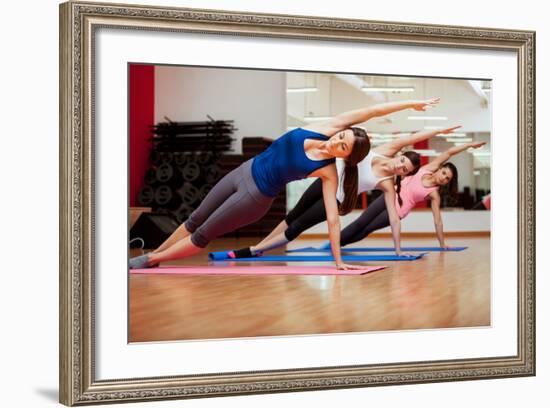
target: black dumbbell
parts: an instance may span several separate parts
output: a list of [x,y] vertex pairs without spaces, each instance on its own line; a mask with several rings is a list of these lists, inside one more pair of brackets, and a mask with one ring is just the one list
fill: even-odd
[[186,181],[178,191],[177,191],[183,203],[190,206],[194,204],[200,197],[200,192],[198,188],[187,182]]
[[218,181],[221,175],[221,171],[219,167],[215,164],[211,164],[213,165],[206,166],[204,169],[206,182],[210,184],[213,184]]
[[142,187],[139,193],[138,200],[141,205],[145,206],[149,206],[153,203],[155,194],[154,190],[151,186],[147,185],[143,187]]
[[184,180],[188,182],[192,182],[198,179],[200,175],[201,172],[200,167],[197,163],[193,162],[190,162],[185,165],[181,171]]
[[174,215],[175,215],[178,222],[181,223],[185,222],[189,217],[193,211],[192,207],[184,203],[183,203],[174,211]]

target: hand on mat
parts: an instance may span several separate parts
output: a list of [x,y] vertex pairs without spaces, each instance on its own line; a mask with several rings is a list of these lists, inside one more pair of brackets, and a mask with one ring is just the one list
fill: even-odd
[[412,107],[414,110],[419,111],[424,111],[427,109],[432,108],[439,103],[440,99],[441,98],[434,98],[426,100],[415,101]]
[[340,264],[336,264],[336,268],[339,270],[358,270],[367,269],[367,266],[353,265],[341,263]]

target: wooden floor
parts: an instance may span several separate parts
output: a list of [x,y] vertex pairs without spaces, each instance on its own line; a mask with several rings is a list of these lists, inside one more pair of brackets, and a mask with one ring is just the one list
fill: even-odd
[[[214,276],[156,275],[129,275],[129,301],[130,311],[129,342],[269,336],[415,329],[490,326],[490,282],[490,238],[449,238],[447,245],[470,247],[462,252],[430,253],[421,260],[394,262],[372,262],[371,265],[388,265],[386,269],[359,276]],[[255,239],[221,239],[210,245],[209,250],[238,248],[253,243]],[[437,246],[436,239],[404,239],[402,246]],[[206,253],[174,264],[208,265]],[[320,244],[320,240],[297,240],[290,247],[294,248]],[[368,239],[368,246],[391,246],[390,239]],[[138,255],[141,251],[132,249],[132,255]]]

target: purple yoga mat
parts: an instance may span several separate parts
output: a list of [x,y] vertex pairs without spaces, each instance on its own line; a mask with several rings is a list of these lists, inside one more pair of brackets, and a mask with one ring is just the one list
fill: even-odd
[[360,270],[338,270],[333,266],[236,266],[163,266],[163,267],[140,269],[131,269],[130,274],[166,274],[189,275],[360,275],[386,268],[386,266],[366,266]]

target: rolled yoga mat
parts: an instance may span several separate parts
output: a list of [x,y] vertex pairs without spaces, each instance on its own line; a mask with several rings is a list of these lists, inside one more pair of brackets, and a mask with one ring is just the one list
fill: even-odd
[[[438,247],[402,247],[401,250],[407,252],[444,252],[463,251],[469,247],[453,247],[446,249]],[[341,253],[362,252],[394,252],[396,248],[392,247],[350,247],[348,248],[341,248]],[[331,249],[329,248],[304,247],[295,249],[286,250],[287,253],[292,253],[311,252],[320,253],[331,252]]]
[[[263,256],[248,258],[231,258],[228,251],[224,251],[222,252],[213,252],[209,253],[209,259],[213,261],[255,262],[327,262],[334,261],[334,258],[330,255],[301,255],[295,256],[291,255]],[[409,256],[385,255],[346,255],[342,256],[342,260],[346,262],[386,261],[406,261],[415,260],[420,258],[426,253],[421,253],[421,254]]]
[[130,274],[161,274],[194,275],[361,275],[386,268],[386,266],[366,266],[360,270],[338,270],[333,266],[328,267],[298,266],[220,266],[166,266],[161,267],[142,269],[131,269]]

